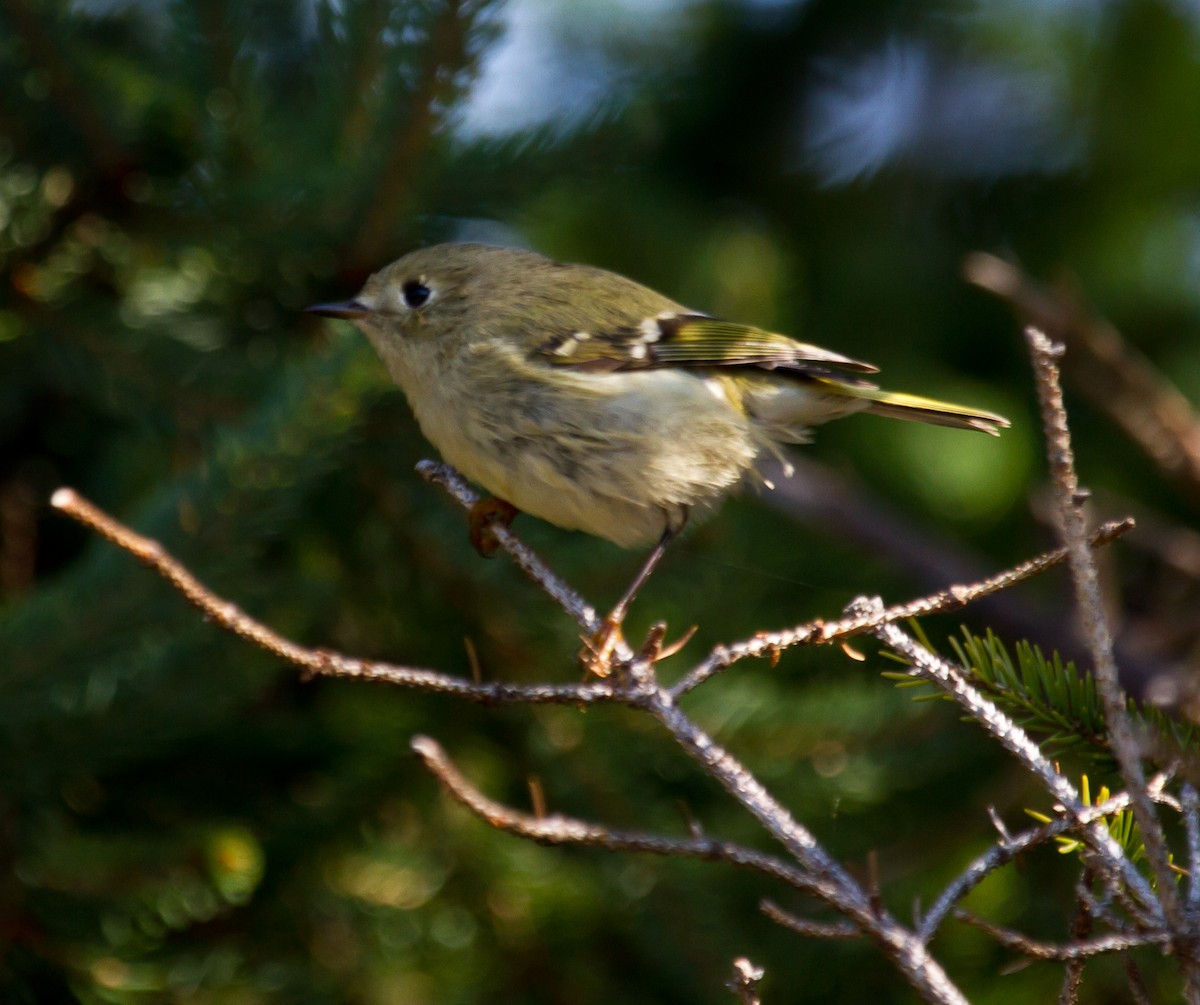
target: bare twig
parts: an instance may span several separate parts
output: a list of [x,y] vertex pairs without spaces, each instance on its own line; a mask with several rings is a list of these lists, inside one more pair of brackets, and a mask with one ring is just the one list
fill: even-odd
[[313,675],[378,680],[401,686],[455,695],[485,704],[514,702],[579,705],[620,700],[613,684],[599,679],[577,684],[518,685],[502,683],[480,683],[427,669],[352,658],[329,650],[307,648],[294,643],[248,615],[236,605],[217,596],[157,542],[131,530],[69,488],[59,488],[50,500],[53,506],[125,550],[160,574],[198,609],[220,627],[301,668]]
[[1191,985],[1193,997],[1200,996],[1200,961],[1193,938],[1185,938],[1185,918],[1178,899],[1162,828],[1147,791],[1137,736],[1127,709],[1128,701],[1119,680],[1096,567],[1089,549],[1081,505],[1083,498],[1077,476],[1059,377],[1058,359],[1063,352],[1040,331],[1029,327],[1025,335],[1029,346],[1047,442],[1048,463],[1057,492],[1060,536],[1069,553],[1069,564],[1076,597],[1093,662],[1093,672],[1113,750],[1132,800],[1131,807],[1140,829],[1149,863],[1157,881],[1157,892],[1164,913],[1175,935],[1186,982]]
[[1123,968],[1134,1005],[1154,1005],[1148,990],[1145,985],[1139,969],[1130,955],[1126,953],[1122,955]]
[[986,809],[989,820],[1000,836],[1002,840],[1006,842],[1011,840],[1011,835],[1006,825],[994,806],[989,805]]
[[[927,1002],[962,1003],[964,999],[927,950],[927,941],[945,913],[977,880],[973,872],[944,894],[918,934],[903,928],[821,845],[750,772],[677,707],[674,693],[660,686],[653,663],[622,646],[612,678],[583,684],[518,686],[480,683],[424,669],[364,661],[296,645],[211,592],[156,542],[140,536],[67,489],[57,491],[52,504],[150,565],[218,625],[313,674],[377,679],[485,702],[617,702],[647,712],[789,851],[796,864],[695,833],[686,839],[612,830],[551,813],[521,814],[488,800],[469,784],[430,739],[416,738],[414,748],[453,795],[495,827],[542,843],[575,843],[622,851],[639,851],[723,861],[770,875],[838,910],[847,921],[830,925],[791,918],[806,934],[844,937],[857,932],[872,938]],[[826,641],[870,631],[901,651],[910,639],[885,620],[950,609],[1010,585],[1063,559],[1060,553],[1049,553],[981,583],[955,588],[886,610],[877,602],[860,605],[839,622],[760,636],[726,658],[727,662],[807,641]],[[1052,769],[1023,733],[972,692],[955,669],[943,673],[938,657],[921,650],[924,655],[905,653],[923,671],[938,676],[994,734],[1041,776],[1068,811],[1061,829],[1090,828],[1099,808],[1081,807],[1072,787]],[[586,632],[599,627],[594,610],[560,580],[505,527],[496,527],[496,537],[535,582],[565,608]],[[1139,874],[1124,871],[1129,863],[1088,830],[1106,876],[1118,871],[1142,904],[1158,906]],[[456,472],[444,465],[422,462],[421,476],[447,489],[466,508],[478,498]],[[1102,527],[1092,543],[1108,541],[1128,528],[1127,522]],[[1147,929],[1157,929],[1144,906],[1135,905],[1134,914]],[[686,682],[716,672],[701,666],[675,690],[686,694]],[[1020,838],[990,861],[991,867],[1015,853]],[[1048,825],[1040,839],[1058,830]]]
[[[599,630],[601,624],[594,608],[553,573],[532,550],[525,545],[510,528],[499,522],[490,528],[502,548],[509,553],[528,577],[566,611],[586,633],[593,634]],[[444,489],[465,509],[469,510],[481,498],[454,468],[446,464],[430,460],[422,460],[416,466],[416,470],[423,479]],[[620,655],[623,660],[631,660],[633,653],[622,645]]]
[[571,844],[600,848],[610,851],[639,852],[723,862],[763,873],[784,882],[802,892],[825,899],[836,895],[836,891],[818,882],[785,861],[736,844],[700,837],[678,838],[618,830],[557,814],[528,814],[509,808],[485,796],[457,768],[437,742],[427,736],[415,736],[410,744],[429,770],[455,799],[494,828],[542,844],[552,845]]
[[[990,874],[1019,855],[1056,837],[1120,812],[1129,806],[1129,795],[1123,791],[1100,803],[1084,807],[1076,817],[1063,816],[1010,837],[1002,837],[1001,841],[980,855],[950,883],[946,886],[920,922],[917,933],[927,941],[933,938],[938,929],[955,905]],[[1151,780],[1160,784],[1166,778],[1164,773]]]
[[863,890],[833,861],[808,832],[793,820],[746,770],[680,715],[672,715],[650,708],[686,749],[703,757],[716,776],[801,863],[801,870],[746,848],[704,838],[673,838],[617,831],[554,814],[541,819],[511,810],[485,797],[460,773],[433,739],[417,736],[411,745],[453,796],[496,828],[543,843],[575,843],[615,850],[640,851],[724,861],[765,872],[833,906],[851,919],[851,924],[875,940],[928,1002],[965,1003],[963,998],[919,940],[883,912],[875,912]]
[[[615,832],[552,815],[543,817],[514,814],[495,804],[465,799],[469,786],[459,777],[457,784],[430,741],[418,741],[417,749],[448,786],[492,824],[541,842],[569,841],[626,850],[638,850],[726,861],[771,874],[842,912],[852,927],[873,939],[928,1002],[962,1003],[963,998],[925,948],[926,939],[904,929],[873,899],[742,765],[678,709],[671,694],[659,686],[652,664],[628,657],[611,679],[584,684],[520,686],[478,683],[424,669],[363,661],[322,650],[307,649],[279,635],[207,589],[155,541],[138,535],[66,488],[56,493],[52,504],[152,566],[192,603],[222,627],[315,674],[377,679],[485,702],[551,702],[577,704],[614,701],[645,710],[664,725],[680,745],[697,760],[790,851],[800,868],[746,849],[694,836],[689,840]],[[535,581],[567,608],[585,629],[594,623],[594,612],[505,528],[497,528],[497,537]],[[451,468],[425,463],[421,474],[451,491],[465,507],[476,501],[473,493]],[[901,617],[937,603],[962,601],[964,592],[952,589],[935,598],[917,601],[893,610]],[[858,632],[879,621],[879,610],[863,608],[847,619]]]
[[[764,464],[764,474],[776,488],[761,494],[761,503],[818,533],[857,545],[864,554],[885,559],[920,591],[936,589],[948,583],[971,583],[984,579],[991,570],[984,557],[898,509],[857,480],[851,471],[836,470],[802,451],[791,451],[787,460],[794,474],[787,478],[778,460]],[[1068,601],[1003,591],[973,600],[977,617],[1005,636],[1040,639],[1044,646],[1071,654],[1083,648],[1066,614]],[[1158,670],[1152,664],[1138,671],[1152,677]]]
[[839,940],[847,940],[861,937],[863,932],[855,926],[845,922],[821,922],[800,918],[784,910],[773,902],[765,899],[760,904],[760,908],[767,917],[779,924],[806,937]]
[[[887,608],[857,613],[834,622],[816,620],[793,628],[772,632],[760,632],[751,639],[726,646],[716,647],[707,659],[699,664],[669,690],[676,700],[694,689],[710,677],[745,659],[776,655],[785,649],[801,645],[819,645],[870,632],[887,623],[956,610],[982,598],[1009,588],[1065,561],[1068,550],[1059,548],[1023,562],[991,577],[972,584],[951,586],[936,593]],[[1133,519],[1126,519],[1104,523],[1089,539],[1090,547],[1099,547],[1110,543],[1134,527]]]
[[1188,866],[1189,872],[1187,892],[1188,911],[1194,914],[1200,906],[1200,798],[1194,785],[1188,781],[1181,788],[1182,813],[1185,829],[1188,852]]
[[[1091,934],[1095,920],[1092,912],[1093,900],[1091,896],[1091,888],[1095,878],[1090,869],[1085,869],[1076,884],[1077,894],[1077,906],[1071,929],[1071,937],[1075,944],[1085,939]],[[1059,996],[1059,1005],[1076,1005],[1086,960],[1082,958],[1067,960]]]
[[[889,624],[876,629],[874,634],[913,665],[913,672],[932,681],[948,694],[1034,775],[1071,816],[1080,821],[1087,808],[1082,802],[1073,784],[1049,761],[1021,727],[969,682],[961,668],[925,648],[895,625]],[[1151,927],[1155,927],[1155,918],[1160,912],[1160,905],[1149,885],[1102,823],[1095,821],[1083,828],[1082,836],[1110,869],[1117,871],[1151,917],[1142,920]],[[1143,777],[1140,795],[1145,796],[1145,781]]]
[[984,932],[1005,947],[1035,959],[1060,961],[1079,960],[1149,945],[1160,945],[1170,941],[1170,933],[1161,930],[1118,933],[1058,945],[1035,940],[1015,931],[987,922],[961,910],[955,910],[956,918]]
[[[921,941],[872,903],[860,886],[742,765],[678,709],[667,692],[658,685],[652,664],[633,658],[620,665],[610,680],[574,685],[524,686],[480,684],[428,670],[359,660],[326,651],[308,649],[286,639],[211,592],[156,542],[136,533],[65,487],[55,493],[51,504],[153,567],[193,604],[223,628],[314,674],[375,679],[478,700],[571,703],[616,701],[645,710],[665,726],[680,745],[699,762],[790,851],[802,868],[787,867],[772,873],[839,910],[872,937],[925,1000],[946,1005],[965,1005],[965,1000]],[[503,817],[503,808],[481,804],[478,811],[490,819],[503,820],[535,840],[549,840],[565,835],[580,843],[602,843],[609,832],[587,831],[588,826],[550,816],[542,820]],[[638,835],[619,835],[631,848],[736,861],[738,849],[697,838],[663,847],[661,839]],[[550,582],[579,608],[583,605],[528,552],[522,563],[540,583]],[[768,858],[748,853],[739,864],[772,871]],[[436,748],[423,740],[417,748],[432,766]],[[497,534],[503,546],[526,552],[513,536]],[[458,477],[448,470],[431,472],[452,481]]]
[[838,897],[829,902],[876,942],[921,995],[930,1001],[965,1001],[921,941],[895,921],[891,915],[877,907],[860,885],[835,861],[806,828],[794,819],[745,767],[695,724],[677,706],[668,692],[660,688],[648,689],[639,704],[670,732],[678,744],[704,767],[771,835],[781,842],[809,874],[838,888]]

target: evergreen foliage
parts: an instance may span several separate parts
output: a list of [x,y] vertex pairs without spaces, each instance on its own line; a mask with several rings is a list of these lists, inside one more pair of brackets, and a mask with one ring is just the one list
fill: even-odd
[[[1048,756],[1056,757],[1084,748],[1101,763],[1101,771],[1115,768],[1101,703],[1091,674],[1079,671],[1073,661],[1065,661],[1057,651],[1045,657],[1040,647],[1023,639],[1013,646],[1013,653],[991,629],[979,636],[963,626],[960,639],[952,636],[947,640],[956,657],[982,691],[1019,724],[1041,740],[1041,747]],[[1130,710],[1142,731],[1147,752],[1164,767],[1180,762],[1191,763],[1200,751],[1200,742],[1195,725],[1164,713],[1152,705],[1130,701]],[[906,673],[884,673],[901,687],[928,688],[930,681],[915,680]],[[922,696],[946,699],[945,694]]]

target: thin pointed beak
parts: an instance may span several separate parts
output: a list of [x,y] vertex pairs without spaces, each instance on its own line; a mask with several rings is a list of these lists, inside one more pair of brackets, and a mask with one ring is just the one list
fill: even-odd
[[358,320],[373,313],[367,306],[356,300],[352,300],[347,302],[318,304],[306,307],[307,312],[327,317],[351,320]]

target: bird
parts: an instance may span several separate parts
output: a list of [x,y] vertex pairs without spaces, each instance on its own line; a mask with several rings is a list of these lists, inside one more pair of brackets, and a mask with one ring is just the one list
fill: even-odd
[[671,542],[689,521],[746,481],[770,485],[760,468],[764,458],[784,459],[780,445],[808,443],[813,427],[860,412],[998,435],[1010,422],[995,413],[910,394],[882,390],[868,378],[878,367],[780,333],[693,310],[631,279],[591,265],[562,263],[532,251],[473,243],[445,243],[414,250],[372,275],[353,300],[309,306],[316,315],[352,321],[367,336],[406,398],[424,435],[448,462],[492,495],[472,508],[472,540],[483,554],[496,548],[488,528],[524,512],[560,527],[586,532],[626,547],[653,545],[642,567],[589,646],[596,666],[609,657],[626,611]]

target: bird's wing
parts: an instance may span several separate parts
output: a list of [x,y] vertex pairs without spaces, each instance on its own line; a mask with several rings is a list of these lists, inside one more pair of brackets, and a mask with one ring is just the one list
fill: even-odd
[[537,353],[552,364],[592,371],[610,371],[670,367],[750,367],[821,376],[840,371],[875,373],[878,368],[826,349],[759,328],[722,321],[704,315],[668,312],[644,319],[638,323],[596,331],[577,330],[557,333],[538,346]]

